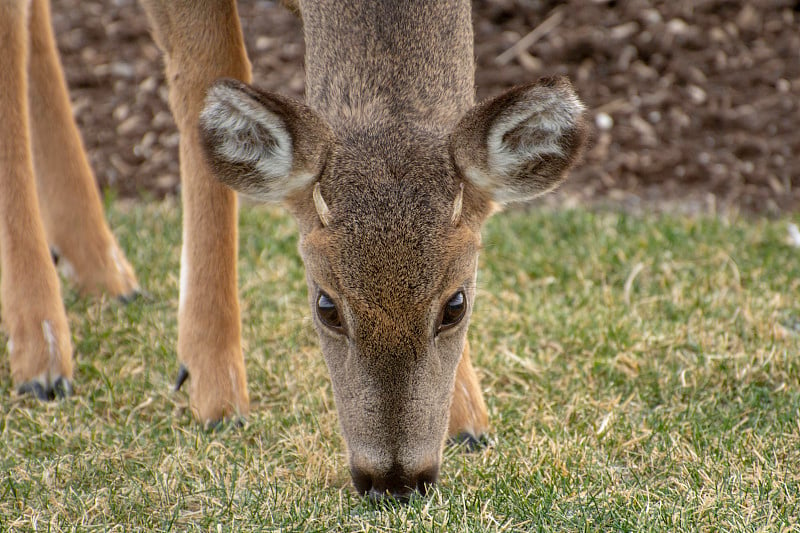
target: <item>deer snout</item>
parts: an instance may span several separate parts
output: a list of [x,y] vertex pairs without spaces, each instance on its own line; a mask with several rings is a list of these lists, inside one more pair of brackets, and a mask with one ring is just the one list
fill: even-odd
[[416,492],[424,496],[429,488],[437,482],[439,468],[438,464],[420,470],[410,471],[395,463],[387,470],[370,469],[364,465],[351,464],[351,476],[356,489],[362,496],[367,496],[374,499],[381,499],[389,497],[405,502]]

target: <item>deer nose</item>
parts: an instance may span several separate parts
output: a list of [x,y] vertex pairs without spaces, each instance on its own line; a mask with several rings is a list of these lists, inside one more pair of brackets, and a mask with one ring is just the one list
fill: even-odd
[[351,465],[351,476],[356,490],[363,496],[367,496],[373,499],[380,500],[386,498],[392,498],[405,503],[416,491],[424,496],[429,488],[435,484],[438,477],[438,465],[433,466],[417,472],[411,473],[407,472],[399,465],[395,464],[387,471],[378,473],[355,465]]

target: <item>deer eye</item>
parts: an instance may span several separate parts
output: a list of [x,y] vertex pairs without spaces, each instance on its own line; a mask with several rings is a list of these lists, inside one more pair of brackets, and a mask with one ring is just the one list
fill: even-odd
[[341,331],[343,328],[340,316],[336,306],[332,299],[325,293],[320,290],[316,304],[316,310],[319,320],[326,326],[337,331]]
[[441,331],[452,327],[459,323],[463,318],[466,312],[467,303],[466,300],[466,296],[463,290],[458,290],[448,301],[443,308],[440,317],[438,329],[437,333]]

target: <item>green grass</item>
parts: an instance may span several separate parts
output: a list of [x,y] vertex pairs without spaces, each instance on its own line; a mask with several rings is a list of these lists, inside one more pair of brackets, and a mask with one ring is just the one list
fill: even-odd
[[76,396],[47,405],[13,394],[5,352],[0,367],[0,530],[353,531],[800,531],[800,251],[785,244],[786,221],[734,220],[576,211],[515,212],[496,216],[485,229],[479,292],[469,336],[490,408],[495,446],[474,454],[447,450],[441,482],[431,496],[405,505],[375,505],[352,493],[327,374],[309,319],[302,265],[297,255],[294,223],[279,211],[245,208],[242,213],[240,281],[246,356],[252,407],[247,427],[206,432],[190,418],[185,394],[169,392],[177,370],[175,347],[180,214],[173,204],[111,208],[110,221],[151,297],[128,305],[79,297],[69,286],[65,292],[76,352]]

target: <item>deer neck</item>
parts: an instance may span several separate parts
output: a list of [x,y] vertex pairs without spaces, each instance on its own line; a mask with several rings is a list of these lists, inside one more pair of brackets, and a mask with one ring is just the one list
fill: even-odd
[[474,103],[474,70],[471,7],[468,0],[375,0],[359,2],[344,0],[302,1],[306,51],[307,103],[323,115],[332,127],[339,132],[405,128],[410,125],[435,132],[447,132]]

